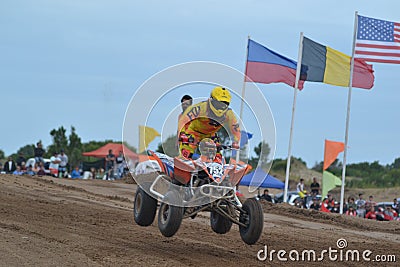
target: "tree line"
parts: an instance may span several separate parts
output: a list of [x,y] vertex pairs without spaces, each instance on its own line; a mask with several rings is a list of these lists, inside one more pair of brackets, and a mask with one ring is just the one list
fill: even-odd
[[[379,161],[348,164],[346,167],[346,186],[355,188],[382,187],[387,187],[400,186],[400,158],[396,158],[393,163],[385,165],[379,164]],[[68,156],[70,166],[77,166],[83,161],[95,161],[96,159],[82,156],[83,152],[95,150],[111,142],[117,143],[121,142],[111,140],[82,142],[75,129],[72,125],[68,137],[67,130],[62,126],[57,129],[50,130],[50,135],[52,138],[52,142],[46,149],[45,157],[50,158],[54,152],[59,152],[62,148]],[[286,171],[287,159],[275,159],[273,160],[269,158],[270,148],[267,142],[263,141],[254,147],[255,156],[251,156],[247,162],[255,169],[260,160],[260,166],[267,169],[271,165],[271,172],[281,172]],[[157,150],[159,152],[165,152],[171,156],[177,156],[176,138],[176,134],[167,138],[164,143],[159,143]],[[15,161],[21,152],[26,159],[34,157],[34,149],[37,144],[28,144],[18,149],[16,153],[10,155]],[[343,166],[341,162],[337,159],[328,169],[328,171],[341,178]],[[312,170],[322,173],[323,161],[315,163]],[[305,162],[300,158],[293,157],[293,161],[297,162],[307,168]],[[224,144],[228,139],[227,134],[222,134],[222,140]],[[0,149],[0,159],[5,159],[5,153]],[[128,146],[132,151],[137,152],[136,148]],[[265,151],[262,158],[260,159],[261,150]]]
[[[84,143],[82,143],[81,139],[76,132],[75,127],[71,126],[70,133],[67,137],[67,130],[62,126],[57,129],[50,130],[50,135],[52,138],[52,143],[45,148],[44,158],[50,158],[54,152],[60,152],[62,148],[67,155],[69,159],[69,166],[79,166],[80,163],[84,161],[93,161],[98,160],[91,158],[82,156],[82,153],[85,152],[95,150],[111,142],[118,143],[122,142],[114,142],[113,140],[95,141],[91,141]],[[20,153],[25,157],[26,161],[27,160],[34,157],[34,151],[37,142],[43,142],[39,140],[34,144],[28,144],[23,146],[17,150],[17,152],[10,155],[15,161]],[[5,155],[4,151],[0,150],[0,159],[5,159]],[[133,152],[137,149],[133,148]]]
[[[382,188],[387,187],[400,186],[400,158],[396,158],[391,164],[382,165],[378,162],[380,161],[355,163],[346,165],[346,184],[348,187],[361,188],[373,188],[380,187]],[[336,159],[335,161],[327,170],[337,176],[342,177],[343,163]],[[319,162],[314,165],[312,169],[321,172],[323,167],[323,162]]]
[[[371,163],[367,162],[348,164],[346,167],[346,187],[360,188],[377,187],[385,187],[400,186],[400,158],[396,158],[393,163],[386,165],[381,165],[377,160]],[[270,170],[271,174],[278,173],[285,173],[286,171],[287,159],[270,159],[270,147],[268,143],[263,141],[254,147],[255,156],[250,156],[248,162],[254,170],[258,165],[265,170]],[[159,143],[157,151],[162,153],[166,153],[171,156],[175,156],[178,154],[176,144],[176,134],[167,138],[163,143]],[[328,171],[341,178],[343,166],[341,162],[337,160],[328,168]],[[291,169],[295,171],[295,168],[307,168],[306,162],[300,158],[292,157],[292,165]],[[311,169],[316,171],[322,174],[323,161],[316,163]],[[222,134],[222,143],[226,143],[229,139],[228,134]],[[265,152],[260,160],[261,151]]]

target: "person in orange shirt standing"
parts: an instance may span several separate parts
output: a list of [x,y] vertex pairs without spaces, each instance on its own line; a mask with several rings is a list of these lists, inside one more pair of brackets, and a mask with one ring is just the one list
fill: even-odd
[[193,104],[193,98],[189,95],[184,95],[181,99],[181,104],[182,112],[179,114],[178,119],[178,124],[177,135],[176,146],[179,150],[179,140],[180,132],[183,127],[184,126],[180,124],[184,121],[182,118],[183,115],[187,108]]

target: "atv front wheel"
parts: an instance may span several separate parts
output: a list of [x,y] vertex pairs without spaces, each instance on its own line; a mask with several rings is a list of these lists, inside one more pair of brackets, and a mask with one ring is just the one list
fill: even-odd
[[157,206],[157,200],[150,196],[139,186],[138,185],[137,190],[135,196],[133,212],[134,214],[134,219],[137,224],[141,226],[148,226],[152,224],[154,220],[156,212]]
[[[175,203],[180,203],[179,193],[175,191],[168,191],[165,196],[164,200],[159,209],[158,218],[158,226],[161,233],[166,237],[170,237],[174,235],[178,230],[181,224],[183,217],[183,207],[175,206],[174,207]],[[167,204],[169,203],[174,203],[174,205]]]
[[242,207],[242,209],[245,211],[240,213],[239,221],[247,226],[246,227],[239,225],[239,229],[242,240],[247,244],[251,245],[256,243],[260,237],[263,229],[263,222],[264,224],[263,216],[263,212],[261,204],[254,198],[250,198],[245,201]]
[[215,211],[213,210],[210,215],[210,222],[212,230],[216,233],[221,234],[225,234],[230,231],[230,230],[232,226],[232,221]]

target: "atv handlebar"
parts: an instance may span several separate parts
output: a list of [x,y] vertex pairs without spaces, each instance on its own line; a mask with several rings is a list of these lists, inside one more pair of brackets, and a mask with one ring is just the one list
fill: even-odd
[[220,148],[226,150],[239,150],[240,148],[238,146],[234,145],[223,145],[219,144],[218,143],[217,148]]

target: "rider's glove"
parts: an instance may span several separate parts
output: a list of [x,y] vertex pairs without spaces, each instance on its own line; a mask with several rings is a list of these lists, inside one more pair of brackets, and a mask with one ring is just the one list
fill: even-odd
[[222,163],[222,155],[218,153],[218,155],[217,153],[214,159],[214,162],[221,163]]
[[232,144],[232,148],[235,149],[239,149],[240,148],[238,143],[237,142],[233,142]]

